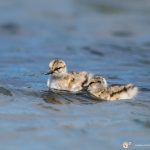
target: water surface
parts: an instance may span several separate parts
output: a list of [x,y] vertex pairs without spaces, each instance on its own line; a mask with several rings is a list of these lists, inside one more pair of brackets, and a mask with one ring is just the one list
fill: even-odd
[[[134,144],[150,144],[150,67],[150,4],[149,0],[138,1],[132,0],[127,0],[123,3],[118,0],[87,1],[83,0],[49,0],[29,0],[24,1],[12,0],[3,0],[0,4],[0,87],[0,149],[4,150],[37,149],[35,150],[48,149],[53,149],[57,150],[68,149],[74,150],[78,149],[97,150],[101,148],[114,150],[122,148],[122,143],[125,141],[131,142],[132,149],[137,149]],[[70,93],[58,93],[48,92],[46,87],[47,77],[42,74],[48,70],[48,62],[54,58],[61,58],[65,60],[68,65],[68,70],[84,70],[96,74],[100,74],[106,77],[109,83],[127,83],[131,82],[140,87],[140,94],[133,100],[126,100],[114,102],[97,102],[84,93],[75,95]],[[149,147],[142,147],[141,149],[149,149]]]

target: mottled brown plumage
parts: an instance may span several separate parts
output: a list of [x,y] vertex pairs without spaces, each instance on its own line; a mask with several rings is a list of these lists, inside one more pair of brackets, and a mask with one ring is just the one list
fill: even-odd
[[105,85],[101,82],[101,78],[99,77],[93,77],[93,78],[90,83],[88,87],[88,92],[92,95],[98,98],[98,99],[114,101],[115,100],[126,99],[130,99],[136,96],[138,92],[138,88],[135,85],[131,84],[118,85],[104,86]]
[[92,74],[85,72],[68,72],[67,69],[66,64],[63,60],[59,59],[54,59],[56,60],[51,61],[49,65],[49,75],[51,72],[51,77],[48,81],[48,87],[60,90],[65,90],[73,92],[75,92],[79,91],[83,89],[83,87],[87,85],[92,76]]

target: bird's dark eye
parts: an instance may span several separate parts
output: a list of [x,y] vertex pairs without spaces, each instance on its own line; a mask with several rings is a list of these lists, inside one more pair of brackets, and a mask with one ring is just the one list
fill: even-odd
[[94,83],[96,82],[91,82],[89,85],[89,86],[93,84]]
[[60,69],[66,67],[64,66],[56,68],[55,67],[54,71],[58,71]]
[[57,71],[63,67],[59,67],[54,70],[55,71]]
[[103,83],[100,81],[96,81],[98,82],[92,82],[88,85],[90,86],[94,83]]
[[98,83],[103,83],[100,81],[98,81]]

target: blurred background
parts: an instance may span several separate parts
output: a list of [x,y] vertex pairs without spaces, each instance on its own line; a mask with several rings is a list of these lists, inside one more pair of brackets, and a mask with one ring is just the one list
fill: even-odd
[[[0,3],[0,149],[4,150],[37,149],[81,149],[85,148],[88,150],[93,149],[97,150],[101,147],[104,149],[121,149],[124,141],[132,142],[132,149],[136,149],[135,144],[150,144],[150,119],[149,115],[150,105],[149,101],[150,93],[150,17],[150,0],[127,0],[123,1],[117,0],[24,0],[1,0]],[[135,100],[110,103],[101,103],[85,105],[81,102],[77,104],[74,102],[80,99],[86,100],[85,96],[79,97],[69,96],[70,104],[66,103],[68,96],[61,95],[56,95],[59,100],[65,103],[64,105],[60,104],[46,103],[39,95],[40,92],[47,89],[46,85],[47,79],[43,74],[48,68],[49,61],[55,58],[61,58],[65,60],[68,66],[69,70],[84,70],[96,74],[100,74],[106,77],[109,83],[127,83],[131,82],[140,87],[140,92],[138,96]]]

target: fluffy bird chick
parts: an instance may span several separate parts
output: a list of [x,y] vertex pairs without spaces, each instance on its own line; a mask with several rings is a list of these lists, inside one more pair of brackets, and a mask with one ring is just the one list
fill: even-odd
[[137,95],[138,91],[138,87],[136,87],[136,86],[132,84],[118,85],[105,86],[105,85],[102,81],[101,77],[97,76],[95,77],[93,77],[87,88],[87,91],[92,95],[98,98],[98,99],[105,100],[113,101],[117,100],[126,99],[131,99],[135,97]]
[[63,60],[59,59],[53,59],[49,64],[49,71],[46,75],[52,74],[48,80],[47,85],[48,87],[53,89],[64,90],[73,92],[77,92],[83,89],[84,86],[88,85],[91,78],[92,78],[92,74],[90,74],[86,72],[69,72],[68,73],[66,64]]

